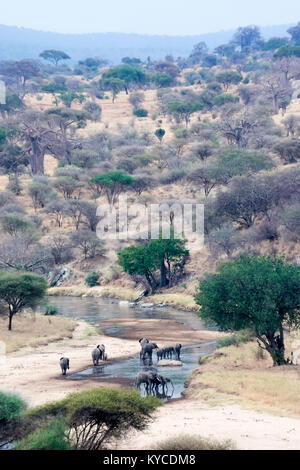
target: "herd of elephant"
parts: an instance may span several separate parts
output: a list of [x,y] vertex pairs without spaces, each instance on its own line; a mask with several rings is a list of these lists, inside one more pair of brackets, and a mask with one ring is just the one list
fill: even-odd
[[[152,366],[152,358],[153,350],[156,350],[157,357],[157,361],[164,359],[173,359],[173,355],[176,360],[180,360],[180,353],[182,345],[177,343],[175,346],[168,346],[160,349],[157,344],[148,340],[147,338],[141,338],[139,341],[141,346],[140,357],[141,361],[144,366],[142,370],[138,374],[135,380],[135,386],[140,389],[140,388],[143,383],[147,394],[154,394],[164,396],[168,396],[168,385],[170,384],[173,389],[171,395],[173,394],[174,388],[172,381],[168,378],[161,375],[156,368]],[[159,387],[162,387],[162,394],[160,394]]]
[[[173,355],[176,360],[180,360],[180,353],[182,345],[177,343],[175,346],[168,346],[160,349],[157,344],[148,340],[147,338],[141,338],[139,342],[141,346],[140,358],[143,368],[137,375],[134,384],[140,390],[142,383],[147,394],[155,394],[158,396],[168,396],[169,391],[167,386],[171,385],[173,389],[170,396],[172,396],[174,389],[172,381],[168,378],[158,373],[158,370],[152,366],[152,355],[154,350],[156,350],[157,357],[157,361],[164,359],[173,359]],[[92,356],[93,366],[98,366],[100,360],[107,360],[107,355],[105,351],[105,346],[102,344],[96,347],[92,352]],[[62,375],[66,375],[67,371],[70,367],[70,360],[66,357],[62,357],[60,360],[60,364]]]
[[164,359],[173,359],[173,355],[176,360],[180,360],[180,353],[182,345],[178,343],[174,346],[168,346],[163,348],[159,348],[156,343],[149,342],[148,338],[142,338],[139,340],[141,347],[140,358],[144,360],[147,358],[152,361],[152,353],[156,348],[157,360]]
[[[93,366],[98,366],[100,360],[107,360],[107,355],[105,351],[105,346],[102,344],[96,347],[92,352],[92,356]],[[62,375],[66,375],[67,370],[70,368],[70,362],[69,358],[63,357],[61,358],[60,359],[60,366],[62,371]]]

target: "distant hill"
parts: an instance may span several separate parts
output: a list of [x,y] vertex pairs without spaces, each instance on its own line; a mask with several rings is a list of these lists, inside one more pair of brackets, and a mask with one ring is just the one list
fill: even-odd
[[[230,40],[234,34],[234,30],[222,31],[191,36],[171,36],[149,35],[117,33],[73,34],[64,34],[40,31],[12,26],[0,25],[0,60],[7,59],[16,60],[24,58],[37,58],[40,52],[45,49],[56,49],[63,50],[71,56],[73,63],[84,58],[97,56],[109,60],[112,64],[119,63],[124,56],[135,56],[144,60],[149,56],[153,59],[159,59],[164,58],[166,54],[172,54],[175,58],[188,56],[194,44],[204,40],[212,51],[217,46]],[[286,30],[292,25],[279,25],[273,26],[261,27],[261,32],[266,39],[273,36],[286,36]]]

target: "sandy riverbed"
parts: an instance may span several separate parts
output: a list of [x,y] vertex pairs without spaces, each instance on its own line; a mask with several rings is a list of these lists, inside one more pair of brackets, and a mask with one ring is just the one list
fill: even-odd
[[[77,381],[65,380],[60,374],[59,358],[64,355],[70,358],[71,373],[91,366],[91,350],[99,343],[105,344],[110,359],[115,360],[137,354],[140,349],[138,339],[142,331],[161,346],[181,340],[182,344],[187,344],[216,339],[219,333],[207,331],[194,331],[174,321],[168,320],[136,320],[135,326],[132,319],[124,319],[122,325],[118,319],[119,325],[130,327],[123,330],[121,339],[96,333],[87,337],[83,334],[86,327],[85,322],[80,321],[71,339],[55,342],[34,348],[26,348],[7,355],[5,361],[0,363],[0,390],[20,393],[27,401],[30,407],[63,398],[68,393],[98,386],[123,386],[122,381],[98,381],[91,380]],[[121,449],[154,449],[161,437],[167,438],[181,434],[199,434],[206,437],[211,436],[221,439],[232,439],[240,449],[300,449],[300,420],[246,410],[237,405],[227,404],[212,407],[202,400],[189,399],[173,400],[157,410],[152,423],[145,431],[134,433],[117,446]]]
[[235,442],[237,449],[248,450],[264,449],[275,450],[300,450],[300,420],[286,417],[281,417],[266,413],[260,413],[255,411],[243,409],[239,406],[227,404],[220,406],[211,407],[203,401],[191,399],[180,399],[172,401],[155,411],[154,420],[145,431],[132,433],[126,440],[120,443],[117,448],[129,450],[146,449],[154,449],[162,440],[183,434],[198,435],[220,439],[230,439]]
[[64,397],[67,393],[97,386],[122,386],[123,382],[117,380],[111,381],[88,380],[80,381],[66,380],[61,375],[59,363],[59,358],[63,356],[70,357],[70,372],[80,371],[91,366],[91,352],[99,343],[105,345],[109,360],[115,360],[132,356],[139,353],[140,347],[138,340],[141,336],[147,336],[161,346],[171,343],[175,344],[180,338],[182,345],[212,340],[218,337],[218,332],[200,331],[195,331],[175,321],[170,320],[118,319],[118,325],[130,327],[122,331],[122,338],[111,337],[101,334],[95,334],[85,338],[84,333],[86,322],[79,321],[72,338],[54,342],[47,345],[30,348],[24,348],[13,353],[7,354],[5,361],[0,362],[0,386],[1,390],[20,393],[27,401],[30,407]]

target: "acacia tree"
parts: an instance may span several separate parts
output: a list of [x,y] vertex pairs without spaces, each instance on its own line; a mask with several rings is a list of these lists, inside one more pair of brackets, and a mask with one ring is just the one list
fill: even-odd
[[114,67],[103,73],[102,78],[103,80],[110,79],[118,79],[122,81],[124,90],[128,95],[129,87],[133,84],[138,86],[142,85],[146,83],[146,74],[142,69],[130,66],[131,65],[119,65],[121,66]]
[[52,49],[50,50],[45,50],[41,53],[38,55],[41,57],[45,60],[48,61],[53,64],[57,67],[59,62],[70,59],[70,56],[64,52],[62,51]]
[[0,274],[0,297],[1,301],[8,305],[9,324],[7,329],[12,330],[12,320],[14,315],[26,307],[34,307],[45,295],[47,287],[47,282],[43,277],[30,273],[23,272],[1,271]]
[[239,84],[242,80],[242,76],[240,72],[231,70],[229,71],[225,71],[220,73],[216,75],[216,78],[217,82],[221,83],[223,87],[225,92],[228,91],[229,86],[235,84],[235,85]]
[[172,101],[167,103],[167,109],[168,113],[175,117],[178,121],[184,120],[187,128],[190,121],[192,114],[204,108],[204,104],[201,102],[188,102]]
[[124,89],[125,83],[124,81],[119,78],[115,77],[109,77],[107,78],[102,78],[99,83],[101,88],[102,86],[104,89],[108,89],[112,94],[112,102],[114,103],[115,100],[118,94]]
[[114,205],[118,198],[121,193],[133,185],[135,181],[133,177],[122,172],[123,171],[115,170],[117,171],[112,171],[102,174],[98,174],[94,175],[91,179],[91,183],[98,186],[100,191],[104,193],[106,197],[109,204]]
[[266,350],[272,357],[274,366],[287,363],[284,356],[284,324],[291,327],[299,327],[300,321],[300,267],[287,264],[283,258],[259,257],[246,255],[242,255],[238,260],[228,261],[219,265],[216,273],[200,283],[198,292],[195,297],[196,302],[201,308],[199,315],[205,320],[214,322],[221,330],[226,331],[240,330],[249,327],[253,328],[260,347]]

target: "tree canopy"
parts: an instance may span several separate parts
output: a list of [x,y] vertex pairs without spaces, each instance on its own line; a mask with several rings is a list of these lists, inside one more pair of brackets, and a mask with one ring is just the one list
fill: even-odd
[[299,327],[300,321],[300,267],[286,263],[284,259],[260,256],[250,256],[246,254],[236,260],[220,263],[216,274],[210,275],[207,279],[200,281],[198,293],[195,298],[197,303],[201,308],[199,315],[202,319],[214,322],[223,331],[240,330],[249,327],[253,329],[260,346],[268,352],[272,357],[274,365],[280,365],[285,363],[284,350],[284,325]]
[[12,330],[12,319],[14,315],[26,307],[34,307],[45,295],[47,287],[47,281],[42,277],[28,272],[6,271],[0,271],[0,300],[5,303],[8,307],[9,324],[8,329]]

